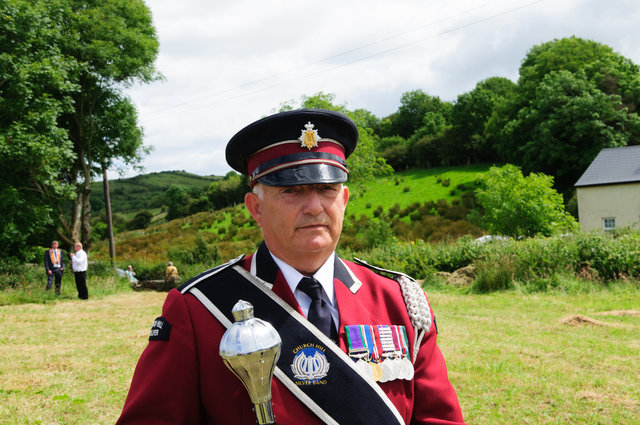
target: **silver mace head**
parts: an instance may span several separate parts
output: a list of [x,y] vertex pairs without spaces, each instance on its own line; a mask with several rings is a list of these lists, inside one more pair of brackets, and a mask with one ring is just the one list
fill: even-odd
[[223,335],[220,345],[219,352],[225,364],[240,380],[246,389],[255,408],[258,424],[271,424],[275,423],[271,400],[271,385],[275,366],[280,354],[281,339],[278,333],[271,324],[254,316],[253,306],[248,302],[240,300],[232,308],[232,313],[236,322]]

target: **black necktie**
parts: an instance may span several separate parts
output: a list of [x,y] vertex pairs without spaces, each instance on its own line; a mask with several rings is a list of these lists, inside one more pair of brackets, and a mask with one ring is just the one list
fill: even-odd
[[332,317],[330,308],[329,306],[322,297],[322,287],[319,281],[312,277],[303,277],[297,287],[299,289],[311,298],[311,304],[309,310],[307,319],[326,335],[336,342],[337,340],[337,334]]

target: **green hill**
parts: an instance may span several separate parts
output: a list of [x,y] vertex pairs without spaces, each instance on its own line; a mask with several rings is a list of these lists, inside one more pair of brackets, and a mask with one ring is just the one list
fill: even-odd
[[356,188],[347,208],[347,214],[358,217],[363,214],[371,217],[376,208],[382,207],[386,211],[397,203],[401,209],[415,203],[436,202],[442,199],[449,202],[461,197],[464,192],[475,189],[477,179],[489,170],[490,165],[482,164],[475,164],[466,166],[452,167],[442,167],[427,169],[414,169],[395,173],[391,176],[378,178],[366,184],[364,193],[360,194]]
[[[490,165],[473,165],[469,166],[402,171],[391,176],[377,178],[365,184],[364,189],[353,186],[341,243],[342,247],[358,250],[371,246],[371,239],[378,231],[378,217],[384,217],[384,223],[389,231],[402,240],[412,240],[421,239],[434,241],[466,234],[478,235],[482,231],[464,220],[472,202],[472,193],[480,176],[488,171]],[[202,212],[168,222],[154,219],[149,228],[117,233],[116,238],[116,249],[119,257],[128,261],[165,261],[169,256],[173,259],[190,255],[188,251],[193,250],[199,237],[217,250],[221,259],[227,259],[253,250],[261,238],[259,230],[242,205],[213,212]],[[107,241],[96,241],[92,250],[93,258],[108,259]],[[139,193],[131,181],[130,193]],[[167,186],[176,182],[171,178]],[[160,179],[151,179],[156,182]]]
[[[173,184],[180,185],[188,190],[204,190],[213,182],[223,178],[216,176],[201,176],[181,171],[165,171],[140,175],[130,178],[109,180],[112,212],[130,215],[140,210],[150,210],[162,207],[164,200],[164,195],[167,188]],[[92,183],[91,203],[94,217],[98,215],[105,209],[103,185],[101,180]]]

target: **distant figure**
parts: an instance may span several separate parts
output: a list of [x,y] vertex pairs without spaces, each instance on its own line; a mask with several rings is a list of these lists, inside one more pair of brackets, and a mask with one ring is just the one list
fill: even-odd
[[131,283],[135,283],[139,281],[137,280],[139,279],[135,278],[136,274],[133,270],[131,265],[128,265],[127,269],[125,272],[125,273],[128,278],[130,282]]
[[174,266],[172,262],[168,262],[168,266],[166,270],[166,281],[171,283],[175,283],[179,279],[178,272],[177,268]]
[[51,248],[45,251],[44,258],[44,264],[47,275],[47,281],[46,290],[49,291],[55,278],[55,294],[60,295],[62,277],[65,265],[62,250],[58,249],[58,241],[51,241]]
[[85,300],[88,299],[88,291],[86,283],[86,272],[88,265],[88,258],[86,252],[82,249],[82,245],[80,242],[76,242],[74,247],[75,254],[71,253],[70,255],[72,263],[72,268],[74,272],[75,280],[79,299]]

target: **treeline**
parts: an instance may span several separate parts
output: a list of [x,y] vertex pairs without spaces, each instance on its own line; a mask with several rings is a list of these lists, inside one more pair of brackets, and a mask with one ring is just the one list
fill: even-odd
[[[146,210],[160,208],[166,204],[166,189],[173,184],[182,186],[196,194],[209,187],[211,183],[223,178],[218,176],[201,176],[182,171],[163,171],[139,175],[134,177],[114,180],[110,181],[110,198],[112,212],[125,214],[135,212],[142,209]],[[105,209],[103,186],[102,182],[94,182],[92,186],[91,199],[91,205],[93,212],[98,214]]]
[[522,62],[517,83],[501,77],[492,77],[478,83],[474,89],[461,95],[452,103],[419,90],[403,93],[398,111],[380,120],[371,119],[376,149],[394,169],[464,164],[480,162],[511,163],[520,166],[525,173],[540,172],[553,176],[557,190],[566,194],[601,149],[638,144],[640,140],[640,118],[637,113],[640,102],[640,72],[638,66],[606,45],[574,37],[551,41],[532,47]]

